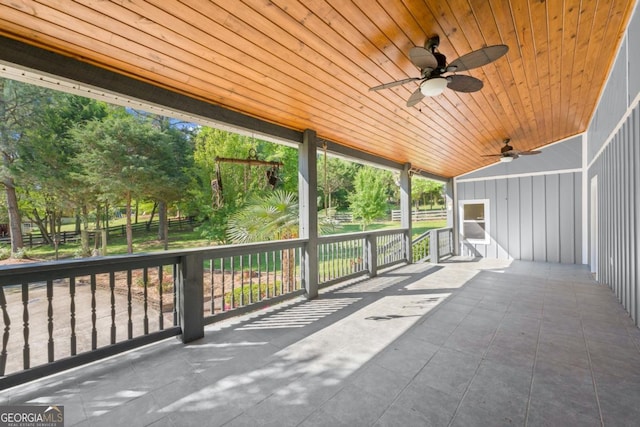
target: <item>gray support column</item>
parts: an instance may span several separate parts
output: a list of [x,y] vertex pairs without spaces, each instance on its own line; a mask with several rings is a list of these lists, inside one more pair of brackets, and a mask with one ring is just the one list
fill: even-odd
[[408,263],[412,263],[412,217],[411,210],[412,212],[411,191],[411,177],[410,172],[411,164],[406,163],[400,173],[400,199],[401,221],[401,227],[409,229],[405,236],[406,260]]
[[377,277],[377,239],[375,235],[367,235],[366,240],[366,251],[367,261],[369,272],[369,277]]
[[299,233],[301,238],[309,239],[305,248],[303,276],[303,281],[307,298],[312,299],[317,297],[318,293],[318,233],[317,210],[317,137],[315,131],[305,130],[303,136],[303,142],[299,148]]
[[204,308],[203,285],[203,259],[202,254],[197,253],[193,253],[183,257],[177,269],[177,277],[175,278],[177,297],[177,312],[180,326],[182,330],[182,340],[184,344],[198,339],[204,337]]
[[453,255],[459,255],[459,237],[460,233],[458,215],[458,207],[456,191],[456,185],[455,178],[451,178],[446,182],[445,189],[445,203],[447,214],[447,227],[453,228]]

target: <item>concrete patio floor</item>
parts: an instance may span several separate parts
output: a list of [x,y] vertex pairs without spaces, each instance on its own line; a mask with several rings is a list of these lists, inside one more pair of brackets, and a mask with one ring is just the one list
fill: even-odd
[[416,264],[390,270],[375,278],[347,283],[324,290],[316,301],[299,300],[207,327],[204,339],[185,346],[173,338],[90,365],[0,392],[0,404],[64,404],[66,426],[489,426],[510,425],[543,426],[636,426],[640,419],[640,333],[608,288],[595,283],[585,266],[509,261],[456,259],[440,265]]

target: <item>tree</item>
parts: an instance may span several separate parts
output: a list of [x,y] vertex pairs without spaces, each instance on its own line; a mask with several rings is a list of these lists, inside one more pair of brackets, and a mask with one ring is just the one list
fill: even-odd
[[[322,155],[319,159],[318,164],[318,187],[323,196],[323,207],[328,210],[340,205],[346,205],[348,201],[347,194],[353,190],[354,177],[357,172],[357,165],[339,158]],[[336,194],[341,190],[342,194]],[[325,160],[326,162],[326,173],[325,170]]]
[[180,127],[170,118],[152,115],[149,120],[166,135],[165,142],[172,155],[159,157],[159,161],[163,164],[159,166],[164,173],[165,185],[158,185],[151,188],[148,195],[156,201],[154,209],[157,205],[159,220],[158,239],[164,242],[164,249],[168,249],[168,203],[180,201],[185,195],[189,180],[187,173],[193,163],[193,148],[189,139],[190,130]]
[[355,180],[354,191],[350,196],[350,208],[353,215],[354,219],[359,219],[363,230],[377,218],[385,214],[386,210],[386,202],[385,187],[382,181],[379,171],[371,167],[363,166],[356,175]]
[[417,177],[412,180],[412,200],[415,204],[415,208],[419,209],[420,205],[430,204],[430,209],[433,209],[433,205],[438,202],[442,194],[443,188],[443,184],[429,179]]
[[38,121],[25,129],[25,136],[17,148],[18,156],[13,168],[20,183],[22,198],[21,207],[24,214],[37,225],[46,242],[53,243],[49,232],[55,232],[55,227],[60,225],[60,221],[63,211],[72,210],[86,200],[82,183],[75,180],[73,160],[77,154],[77,147],[68,134],[72,128],[92,119],[98,119],[106,115],[106,104],[94,100],[60,92],[42,90],[47,102],[42,105]]
[[18,204],[15,164],[18,158],[18,148],[26,136],[26,131],[36,122],[41,111],[41,107],[45,102],[49,92],[40,88],[15,81],[0,78],[0,181],[5,190],[11,241],[11,248],[12,256],[19,252],[23,246],[21,225],[22,221]]
[[105,200],[123,200],[125,205],[127,250],[129,254],[133,252],[133,244],[131,223],[132,199],[156,192],[157,188],[170,186],[172,182],[167,175],[167,163],[173,154],[165,134],[143,119],[133,116],[121,108],[112,108],[107,117],[102,120],[92,120],[74,130],[73,137],[83,147],[77,158],[78,164],[82,166],[87,182],[100,190]]
[[226,231],[228,218],[245,205],[250,198],[260,197],[273,192],[273,188],[268,185],[266,177],[267,166],[252,166],[234,163],[218,162],[215,158],[247,159],[252,152],[261,160],[285,162],[285,166],[278,171],[278,188],[284,188],[288,192],[297,191],[297,152],[294,148],[285,147],[248,137],[216,129],[201,128],[194,138],[194,164],[191,175],[193,180],[189,196],[191,202],[189,207],[203,222],[199,229],[204,237],[218,241],[225,241],[228,237]]

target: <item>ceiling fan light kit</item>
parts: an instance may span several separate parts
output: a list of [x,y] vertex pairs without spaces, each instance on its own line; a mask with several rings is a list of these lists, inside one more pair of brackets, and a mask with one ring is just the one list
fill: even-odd
[[[439,36],[435,35],[426,40],[425,47],[412,47],[409,51],[409,57],[411,61],[420,71],[421,77],[412,77],[372,87],[368,90],[373,91],[394,87],[415,81],[420,81],[419,86],[412,94],[407,101],[407,106],[412,107],[422,100],[425,96],[437,96],[443,93],[444,89],[448,88],[455,91],[467,93],[479,91],[483,86],[483,82],[472,76],[454,74],[459,71],[465,71],[486,65],[505,55],[508,51],[508,45],[498,45],[488,46],[468,53],[448,64],[445,56],[437,50],[439,43]],[[455,73],[449,75],[444,75],[445,73]]]
[[441,77],[437,77],[432,79],[426,80],[420,84],[420,92],[425,96],[435,96],[439,95],[446,89],[449,82],[446,78]]
[[514,160],[514,157],[508,156],[504,156],[500,157],[500,162],[507,163],[508,163]]

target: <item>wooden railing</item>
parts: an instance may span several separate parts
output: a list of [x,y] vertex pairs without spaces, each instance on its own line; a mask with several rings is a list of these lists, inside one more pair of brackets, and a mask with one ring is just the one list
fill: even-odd
[[305,240],[297,239],[248,245],[233,245],[180,251],[27,264],[0,267],[0,308],[4,325],[0,363],[0,389],[174,335],[181,334],[184,342],[202,337],[204,325],[233,312],[259,308],[259,304],[301,294],[301,258]]
[[422,262],[426,262],[430,260],[430,241],[431,231],[426,231],[426,232],[417,237],[413,239],[412,244],[412,263]]
[[407,262],[407,253],[408,229],[394,229],[377,231],[340,234],[319,237],[318,242],[319,283],[324,286],[364,274],[377,275],[377,269],[386,267],[403,262]]
[[438,263],[443,259],[451,256],[455,254],[453,238],[453,228],[441,228],[427,231],[419,236],[413,239],[412,244],[412,263],[431,261],[429,262]]
[[[0,390],[11,386],[171,336],[181,335],[184,343],[203,337],[205,324],[304,294],[303,278],[308,239],[289,240],[124,256],[99,257],[51,262],[0,266],[0,315],[2,319],[2,347],[0,351]],[[358,275],[376,276],[378,269],[407,261],[409,240],[407,228],[318,237],[318,285],[323,286]]]

